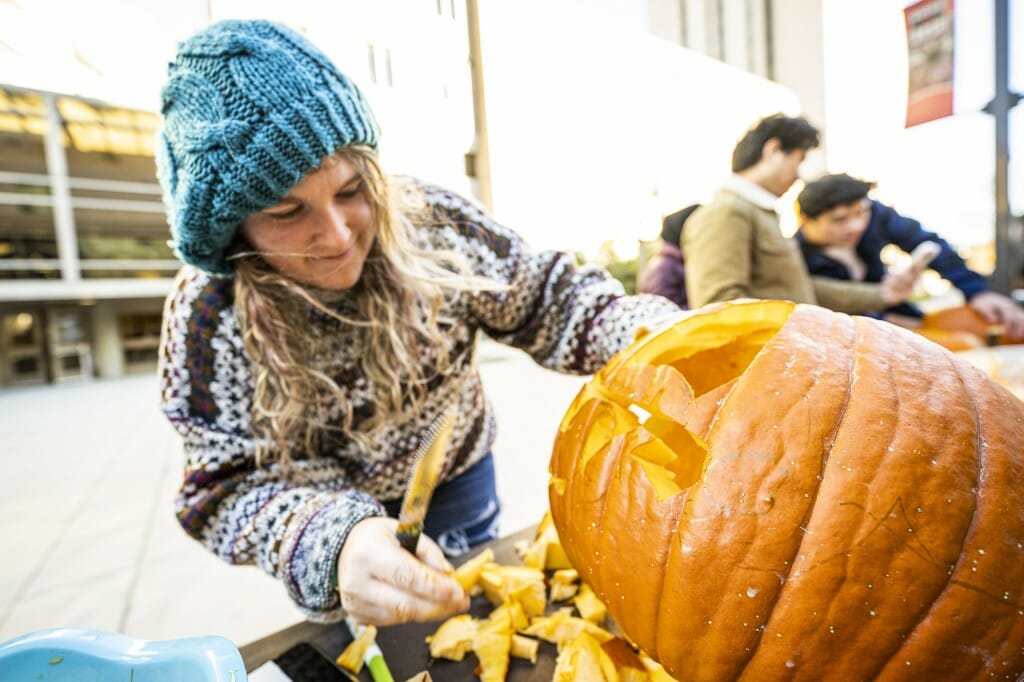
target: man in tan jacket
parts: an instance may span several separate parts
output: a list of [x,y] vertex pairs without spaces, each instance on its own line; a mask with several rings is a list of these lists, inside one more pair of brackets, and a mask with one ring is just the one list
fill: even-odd
[[776,114],[759,120],[740,140],[733,151],[732,166],[733,174],[708,202],[691,216],[683,233],[682,248],[686,263],[686,285],[690,306],[695,308],[711,302],[742,298],[781,299],[821,305],[841,312],[856,313],[881,309],[905,301],[922,269],[887,275],[880,283],[848,282],[810,276],[797,244],[781,234],[775,203],[798,178],[798,170],[808,151],[819,144],[818,130],[805,119]]

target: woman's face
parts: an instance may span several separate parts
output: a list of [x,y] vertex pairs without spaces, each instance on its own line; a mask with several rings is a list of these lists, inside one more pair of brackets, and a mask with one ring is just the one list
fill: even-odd
[[251,246],[280,274],[307,285],[330,290],[345,290],[357,283],[376,234],[376,227],[371,207],[364,190],[364,181],[350,162],[342,158],[332,158],[303,178],[275,205],[249,216],[243,221],[240,230]]

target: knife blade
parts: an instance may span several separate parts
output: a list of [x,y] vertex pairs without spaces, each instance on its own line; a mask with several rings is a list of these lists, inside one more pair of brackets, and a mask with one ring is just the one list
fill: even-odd
[[422,439],[416,454],[414,463],[400,513],[396,535],[403,548],[415,555],[418,542],[431,497],[440,477],[453,427],[454,421],[451,408],[441,414],[430,426]]

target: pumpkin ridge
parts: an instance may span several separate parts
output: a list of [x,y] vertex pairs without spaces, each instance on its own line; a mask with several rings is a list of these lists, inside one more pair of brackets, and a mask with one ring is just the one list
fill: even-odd
[[[566,461],[582,461],[585,441],[580,439],[569,439],[566,434],[572,432],[574,428],[581,428],[585,426],[588,430],[594,418],[594,412],[601,406],[591,398],[587,400],[588,385],[583,385],[572,406],[575,410],[570,419],[568,413],[559,432],[556,436],[552,461],[555,462],[555,457],[560,455],[563,449],[568,450],[564,455]],[[557,498],[552,493],[549,486],[549,504],[554,508],[556,498],[560,501],[561,506],[568,508],[576,498],[575,491],[577,475],[583,475],[584,466],[570,466],[566,476],[563,480],[561,492],[555,491]],[[574,538],[568,537],[563,542],[572,543]],[[576,423],[581,419],[586,420],[582,426]],[[602,449],[608,448],[606,443]],[[600,449],[594,454],[600,454]]]
[[[762,347],[738,377],[734,386],[720,408],[719,413],[726,420],[730,419],[730,407],[736,412],[749,412],[744,402],[754,399],[760,400],[764,390],[760,383],[765,377],[774,375],[773,366],[781,366],[788,353],[785,349],[791,345],[801,345],[808,350],[801,356],[805,366],[807,353],[825,355],[828,347],[817,341],[833,326],[832,314],[809,306],[799,307]],[[686,549],[694,537],[699,537],[706,533],[694,524],[703,519],[697,516],[700,504],[715,503],[716,492],[708,487],[706,474],[699,482],[708,499],[698,500],[699,494],[691,494],[686,501],[667,561],[667,571],[675,564],[693,566],[693,560],[684,558],[693,549]],[[728,679],[732,679],[754,656],[764,632],[752,623],[751,630],[743,648],[750,650],[745,654],[735,650],[730,655]],[[707,434],[707,440],[716,451],[715,460],[724,463],[734,458],[728,454],[726,442],[735,439],[736,435],[722,430],[730,427],[725,423]],[[796,370],[795,378],[800,376],[802,389],[827,387],[814,377],[822,375],[822,370],[816,370],[812,375]],[[707,674],[722,675],[722,670],[716,668],[723,660],[717,662],[707,661],[708,668],[701,673],[697,673],[695,679],[703,679]],[[672,651],[658,651],[659,658],[665,662],[680,658],[678,643]],[[769,573],[777,579],[783,573],[774,566],[761,567],[751,569],[760,573]],[[761,478],[767,481],[778,474],[766,470]],[[667,618],[678,620],[681,616],[665,613]],[[716,620],[724,614],[720,609],[717,616],[707,615]],[[847,336],[853,335],[851,326],[846,326]],[[802,343],[792,344],[795,338],[803,339]],[[756,451],[747,451],[746,455],[757,456]],[[726,615],[725,621],[736,617]],[[810,331],[803,329],[801,325],[810,327]],[[775,505],[773,500],[768,509]],[[750,489],[757,490],[757,484]],[[659,631],[659,636],[667,634]]]
[[[1020,675],[1024,670],[1024,648],[1019,645],[1024,628],[1024,605],[1021,600],[1020,585],[1024,584],[1024,563],[1019,559],[1022,551],[1021,537],[1017,534],[1016,556],[1010,560],[1010,565],[1017,573],[1008,572],[1000,574],[1008,578],[1007,583],[1019,586],[1015,602],[1008,602],[1008,592],[1004,592],[1000,603],[1015,610],[1017,617],[1007,620],[995,654],[996,658],[1003,658],[1003,668],[1013,661],[1013,674]],[[1016,414],[1017,433],[1021,432],[1024,421],[1024,402],[1003,388],[992,384],[979,373],[972,373],[972,384],[989,386],[990,391],[979,394],[983,403],[997,402],[1006,403]],[[1000,480],[1020,481],[1022,477],[1021,448],[1019,444],[1012,451],[1010,443],[1005,443],[1007,455],[1006,462],[1009,466],[1004,476],[1000,479],[998,458],[992,463],[996,471],[992,476],[998,486]],[[1020,512],[1024,505],[1018,486],[1002,489],[1005,507]],[[988,433],[996,443],[995,447],[986,440],[988,451],[1000,453],[999,441],[1003,439],[1003,432],[995,425]],[[979,419],[984,427],[987,415],[999,414],[996,410],[983,409],[979,405]],[[982,482],[991,495],[998,495],[1001,490],[991,491],[989,484],[990,478],[987,474]],[[1013,499],[1007,490],[1016,494],[1017,499]],[[1000,599],[998,593],[991,598]],[[1012,656],[1007,653],[1012,650]]]
[[[968,388],[970,382],[956,362],[950,357],[948,364],[960,379],[964,388],[964,395],[971,405],[977,432],[976,441],[978,481],[977,489],[974,495],[975,503],[971,518],[962,539],[956,562],[949,570],[950,578],[934,598],[913,627],[909,629],[901,645],[878,673],[883,674],[901,658],[900,653],[915,643],[915,635],[943,603],[953,587],[969,590],[983,596],[1001,606],[1011,606],[1002,599],[979,586],[953,576],[965,569],[970,541],[975,534],[979,518],[981,493],[984,479],[985,461],[990,448],[984,437],[981,414],[976,398]],[[962,670],[958,670],[958,675],[976,676],[985,669],[982,661],[978,661],[979,665],[969,672]]]
[[[766,612],[774,613],[776,607],[782,598],[796,564],[795,558],[800,556],[808,535],[808,526],[818,502],[820,489],[825,477],[826,469],[838,434],[845,422],[849,409],[855,381],[855,369],[858,348],[863,338],[857,326],[849,318],[841,319],[843,328],[852,338],[846,372],[842,373],[845,378],[846,389],[844,393],[842,405],[828,434],[822,443],[827,443],[827,448],[823,448],[820,468],[813,490],[807,490],[813,501],[807,509],[797,528],[802,537],[785,563],[786,569],[785,574],[778,574],[782,585],[772,598]],[[773,618],[768,618],[752,643],[749,654],[742,664],[736,677],[740,680],[746,673],[748,667],[755,658]],[[813,382],[805,389],[808,395],[824,376],[821,369],[826,363],[821,363],[816,368]],[[809,335],[802,331],[799,333],[813,342]],[[808,414],[808,421],[813,416]]]
[[[884,500],[869,494],[861,502],[847,497],[842,487],[835,488],[831,497],[839,506],[857,509],[869,523],[858,528],[852,525],[834,554],[814,558],[805,573],[825,566],[835,560],[843,561],[836,594],[842,600],[823,603],[825,615],[821,622],[847,622],[847,646],[860,647],[864,637],[855,633],[871,620],[858,613],[853,620],[845,621],[851,607],[850,591],[864,576],[864,552],[874,545],[889,545],[896,561],[886,569],[921,571],[914,580],[918,585],[914,602],[897,605],[900,624],[889,629],[898,639],[879,638],[872,641],[874,657],[853,663],[842,647],[818,663],[822,665],[834,665],[854,676],[848,665],[854,664],[857,678],[873,679],[897,655],[907,633],[919,623],[923,609],[939,593],[946,574],[946,564],[933,554],[935,535],[917,532],[940,525],[930,521],[931,516],[911,518],[907,492],[901,485],[915,485],[916,479],[894,481],[890,473],[900,457],[915,462],[921,475],[931,476],[929,468],[914,448],[915,440],[905,435],[914,432],[915,424],[905,422],[905,413],[921,415],[920,406],[950,395],[950,388],[963,386],[950,372],[932,371],[926,384],[935,387],[935,394],[908,392],[908,376],[922,376],[919,368],[928,366],[929,353],[900,337],[901,331],[864,323],[857,326],[866,332],[866,346],[856,349],[855,356],[865,361],[859,363],[860,380],[869,382],[891,401],[871,408],[871,402],[851,405],[852,412],[864,416],[890,414],[896,419],[882,430],[866,436],[872,440],[874,455],[860,464],[862,476],[856,483],[870,490],[886,490],[895,484],[894,497]],[[978,433],[965,421],[977,416],[968,402],[962,401],[953,423],[963,425],[949,434],[967,434],[974,440]],[[897,596],[875,581],[882,590],[872,601],[880,600],[871,608],[891,609]],[[881,351],[889,359],[880,364],[873,357],[881,348],[902,348],[909,352],[894,361],[892,351]],[[850,454],[858,441],[857,431],[849,431],[843,437],[842,447]],[[812,523],[816,532],[840,527],[829,522],[827,514]],[[854,383],[853,396],[862,396],[866,393]],[[844,476],[840,471],[831,471],[830,480],[839,481],[835,475]],[[958,544],[953,554],[958,557],[961,550]],[[828,489],[818,496],[830,497]],[[928,478],[920,480],[921,485],[928,485]],[[956,528],[965,533],[966,524]],[[962,397],[962,387],[955,394]],[[901,669],[897,677],[907,672]]]
[[[643,589],[655,588],[647,600],[636,601],[635,594],[631,605],[602,591],[596,591],[622,629],[628,631],[649,650],[656,651],[657,633],[656,628],[667,562],[653,562],[651,567],[628,565],[633,561],[645,558],[645,554],[639,550],[643,545],[654,546],[652,540],[660,540],[662,553],[667,557],[668,547],[678,522],[677,510],[685,500],[688,489],[663,500],[659,499],[640,462],[624,453],[619,457],[611,482],[608,487],[601,519],[601,531],[608,522],[619,527],[620,533],[602,532],[599,547],[603,560],[599,563],[595,582],[605,586],[634,582],[640,583]],[[651,524],[641,517],[639,523],[646,526],[646,533],[632,534],[633,528],[621,525],[629,510],[639,508],[658,510],[649,516]],[[618,505],[609,506],[612,501],[619,501]],[[637,626],[637,621],[647,624]]]
[[[874,409],[868,404],[853,405],[848,400],[846,409],[862,416],[873,411],[891,413],[896,419],[882,431],[871,436],[876,459],[874,466],[868,465],[865,474],[857,483],[870,490],[885,488],[888,456],[896,445],[904,447],[897,438],[901,431],[902,407],[913,407],[901,395],[905,378],[900,374],[905,365],[916,367],[921,365],[923,357],[905,358],[904,364],[889,360],[879,363],[874,349],[896,346],[900,339],[889,328],[876,326],[856,320],[858,342],[853,351],[853,369],[851,373],[850,396],[860,395],[863,382],[888,387],[883,391],[892,401]],[[860,511],[868,525],[856,524],[832,554],[816,558],[800,572],[806,575],[835,561],[841,562],[838,597],[854,585],[862,563],[859,557],[865,548],[888,538],[941,574],[943,570],[917,533],[907,537],[896,532],[889,524],[910,528],[914,525],[908,514],[903,497],[897,489],[895,499],[880,508],[867,497],[863,504],[848,497],[841,486],[834,491],[839,497],[829,495],[829,490],[819,492],[815,500],[816,507],[823,496],[840,507],[852,507]],[[873,680],[900,648],[902,640],[878,640],[873,643],[876,658],[861,661],[855,676]],[[841,601],[830,600],[820,606],[824,615],[822,622],[830,621],[850,607],[847,598]],[[810,519],[814,532],[824,532],[833,527],[828,520],[829,514],[823,514],[816,519]],[[857,438],[856,421],[845,435],[842,446],[848,455]],[[852,673],[841,651],[829,664]],[[833,482],[844,474],[834,469],[823,475]],[[833,457],[839,438],[837,431],[829,451],[829,460]],[[866,619],[854,621],[851,627],[866,627]],[[856,645],[858,639],[855,634],[846,644]],[[864,467],[869,458],[857,468]]]
[[[672,533],[665,534],[662,545],[662,549],[665,559],[661,566],[660,572],[663,578],[658,582],[657,590],[658,594],[658,604],[662,603],[665,585],[665,575],[668,565],[668,560],[671,549],[671,545],[676,535],[678,528],[678,519],[683,510],[680,510],[680,514],[676,514],[676,522]],[[661,654],[659,646],[660,642],[658,636],[661,616],[664,610],[658,607],[655,611],[652,631],[653,635],[652,649],[661,658]]]
[[[626,439],[626,434],[618,434],[604,447],[591,458],[591,466],[599,467],[602,475],[599,481],[601,493],[591,500],[589,495],[585,500],[580,500],[577,491],[573,494],[577,504],[584,502],[594,509],[591,515],[592,523],[592,531],[597,539],[587,545],[593,548],[596,555],[585,567],[592,573],[588,576],[581,570],[580,575],[593,588],[595,581],[591,579],[596,562],[598,572],[600,572],[603,558],[607,561],[607,557],[600,556],[601,542],[600,538],[608,532],[604,528],[604,519],[609,497],[607,493],[614,481],[615,475],[621,465],[624,443]],[[588,467],[580,467],[579,475],[586,476]]]

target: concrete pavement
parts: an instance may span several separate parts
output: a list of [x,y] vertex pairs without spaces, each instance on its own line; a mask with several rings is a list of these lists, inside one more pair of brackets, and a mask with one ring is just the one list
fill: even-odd
[[[255,568],[226,565],[184,534],[173,517],[172,500],[180,480],[181,443],[157,408],[157,383],[154,375],[75,384],[0,390],[0,625],[0,641],[38,629],[61,626],[98,628],[153,640],[218,633],[241,645],[302,620],[281,585]],[[546,471],[551,443],[561,417],[584,380],[543,370],[520,352],[486,341],[481,347],[480,362],[486,388],[498,412],[499,434],[495,449],[499,494],[504,506],[502,533],[506,534],[538,521],[546,508]]]

